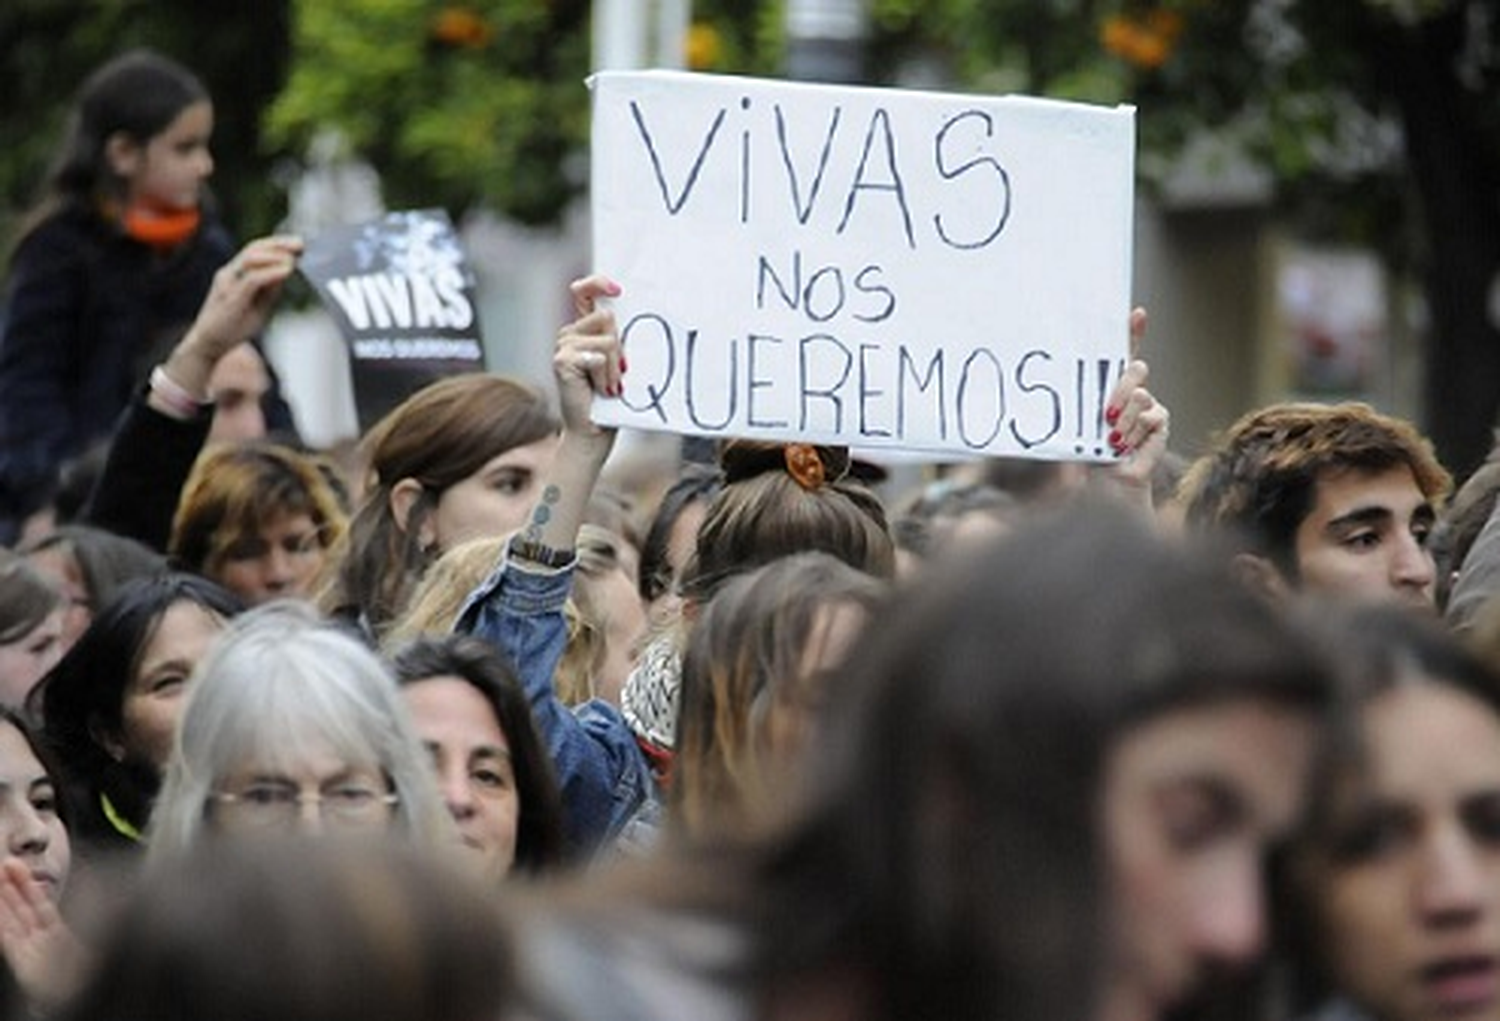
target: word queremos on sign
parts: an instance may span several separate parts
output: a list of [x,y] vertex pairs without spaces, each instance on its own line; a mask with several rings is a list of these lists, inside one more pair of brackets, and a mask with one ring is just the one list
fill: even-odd
[[592,192],[595,266],[623,286],[613,304],[630,364],[621,398],[596,401],[595,417],[604,424],[706,435],[808,440],[921,451],[1108,460],[1103,406],[1127,359],[1134,164],[1134,111],[1022,97],[994,97],[833,86],[657,71],[601,73],[593,77]]

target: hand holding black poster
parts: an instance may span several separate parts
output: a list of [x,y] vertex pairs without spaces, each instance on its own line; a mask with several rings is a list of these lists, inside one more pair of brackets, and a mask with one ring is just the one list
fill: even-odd
[[394,211],[375,221],[331,230],[308,242],[299,268],[316,290],[349,344],[356,404],[362,432],[411,393],[437,378],[486,368],[474,296],[474,278],[450,219],[442,210]]

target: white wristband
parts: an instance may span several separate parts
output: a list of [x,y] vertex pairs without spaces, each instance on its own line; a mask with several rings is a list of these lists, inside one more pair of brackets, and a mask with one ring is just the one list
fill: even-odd
[[160,363],[153,370],[150,376],[149,384],[152,391],[171,414],[178,418],[187,419],[195,418],[207,402],[198,399],[170,377]]

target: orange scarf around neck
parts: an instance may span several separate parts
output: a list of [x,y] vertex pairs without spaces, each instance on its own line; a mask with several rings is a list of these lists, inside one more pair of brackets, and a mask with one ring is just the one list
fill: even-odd
[[127,236],[155,248],[170,248],[179,245],[190,238],[199,228],[201,221],[201,211],[196,208],[184,210],[164,210],[144,204],[137,203],[125,208],[122,218],[122,223]]

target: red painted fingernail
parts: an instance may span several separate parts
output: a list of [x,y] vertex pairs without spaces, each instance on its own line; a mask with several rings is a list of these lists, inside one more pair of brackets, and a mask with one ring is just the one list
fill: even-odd
[[1108,424],[1113,425],[1119,420],[1122,411],[1117,407],[1109,407],[1105,413],[1105,419]]
[[1112,430],[1108,435],[1108,441],[1111,447],[1119,448],[1122,444],[1122,434],[1117,430]]
[[628,371],[628,365],[625,357],[622,353],[620,357],[619,362],[620,369],[619,370],[622,375]]

